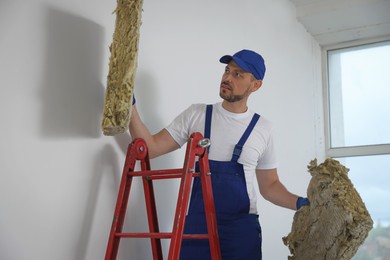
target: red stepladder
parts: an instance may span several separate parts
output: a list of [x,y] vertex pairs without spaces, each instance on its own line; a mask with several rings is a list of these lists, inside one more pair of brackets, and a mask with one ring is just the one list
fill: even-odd
[[[151,170],[147,146],[145,140],[138,138],[129,144],[123,171],[111,229],[106,252],[105,260],[115,260],[118,253],[121,238],[150,238],[153,258],[155,260],[162,260],[163,258],[161,243],[161,239],[171,239],[168,254],[168,260],[178,260],[180,255],[180,250],[183,239],[208,239],[210,247],[211,257],[214,260],[221,260],[221,256],[212,188],[207,148],[210,144],[210,141],[197,132],[192,134],[187,143],[186,153],[183,168],[177,169],[155,170]],[[153,180],[164,179],[181,178],[176,208],[173,225],[172,232],[159,232],[156,203],[153,186]],[[149,229],[149,233],[122,233],[130,192],[131,185],[133,177],[142,177]],[[185,218],[189,202],[192,182],[194,177],[201,178],[201,183],[205,209],[207,228],[208,234],[184,234],[184,230]],[[140,162],[141,171],[134,171],[137,161]],[[197,158],[199,165],[199,172],[195,172],[195,164]]]

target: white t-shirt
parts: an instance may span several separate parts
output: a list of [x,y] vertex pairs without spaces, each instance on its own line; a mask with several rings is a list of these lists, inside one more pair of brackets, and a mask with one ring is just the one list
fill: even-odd
[[[261,116],[243,147],[242,152],[237,162],[242,164],[244,169],[248,194],[250,201],[250,213],[257,214],[257,195],[256,191],[257,181],[255,174],[256,169],[272,169],[277,167],[272,134],[272,124],[266,119]],[[213,105],[211,125],[211,135],[210,137],[211,145],[209,149],[209,159],[217,161],[229,161],[231,160],[234,147],[238,142],[248,126],[254,114],[249,108],[245,113],[233,113],[226,110],[222,107],[222,103],[217,103]],[[192,133],[199,132],[204,135],[206,104],[193,104],[174,119],[174,120],[166,129],[177,143],[182,147],[187,141]]]

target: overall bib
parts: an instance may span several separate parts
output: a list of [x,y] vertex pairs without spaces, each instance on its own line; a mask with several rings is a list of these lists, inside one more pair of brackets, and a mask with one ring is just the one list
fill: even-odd
[[[243,146],[258,120],[260,116],[256,113],[243,135],[234,149],[231,161],[217,161],[209,160],[211,175],[213,193],[216,212],[217,224],[221,250],[222,260],[262,260],[261,244],[262,240],[261,233],[261,228],[258,219],[258,215],[253,214],[249,214],[250,203],[247,191],[243,165],[237,162]],[[203,198],[200,178],[194,178],[189,208],[185,223],[184,234],[207,234],[207,226],[205,218]],[[204,260],[211,259],[210,253],[209,242],[207,239],[184,239],[182,243],[180,260]],[[206,111],[206,117],[204,137],[210,139],[211,125],[212,105],[208,105]]]

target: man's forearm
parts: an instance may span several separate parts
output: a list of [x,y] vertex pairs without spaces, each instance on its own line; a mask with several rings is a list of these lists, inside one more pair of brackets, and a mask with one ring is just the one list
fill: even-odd
[[144,139],[148,147],[149,155],[150,158],[154,158],[177,149],[181,147],[173,139],[170,135],[166,129],[162,129],[161,131],[156,134],[151,134],[150,132],[144,124],[139,115],[134,105],[133,108],[129,126],[130,134],[133,140],[136,138],[140,138]]
[[129,128],[130,134],[133,140],[136,138],[140,138],[144,139],[148,146],[151,141],[152,137],[151,133],[150,132],[144,124],[141,119],[135,106],[133,104],[132,111],[129,126]]
[[258,182],[261,195],[267,200],[279,206],[291,209],[296,211],[296,204],[298,196],[289,192],[286,188],[280,181],[277,173],[277,169],[256,170],[256,175]]
[[275,204],[282,207],[288,208],[294,210],[296,210],[296,204],[298,197],[297,195],[293,194],[287,190],[283,184],[279,181],[277,181],[268,189],[268,193],[269,194],[265,195],[266,199]]

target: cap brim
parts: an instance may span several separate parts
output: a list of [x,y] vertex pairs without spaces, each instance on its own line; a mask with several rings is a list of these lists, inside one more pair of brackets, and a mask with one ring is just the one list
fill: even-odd
[[226,55],[222,57],[221,57],[219,61],[222,63],[227,64],[232,60],[232,56],[230,55]]
[[250,68],[247,64],[247,63],[242,60],[242,59],[228,55],[226,55],[222,57],[221,56],[220,61],[221,63],[228,64],[231,60],[235,61],[236,64],[243,70],[247,72],[251,73],[251,69]]

